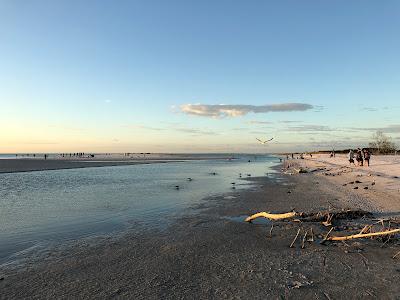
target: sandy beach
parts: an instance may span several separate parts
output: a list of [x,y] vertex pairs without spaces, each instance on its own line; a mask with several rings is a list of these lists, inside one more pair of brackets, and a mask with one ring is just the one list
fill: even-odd
[[354,193],[354,197],[359,199],[360,205],[363,205],[365,210],[368,207],[375,212],[390,213],[400,213],[400,156],[389,155],[385,156],[372,156],[370,166],[358,166],[350,165],[346,155],[339,154],[332,158],[327,155],[319,155],[308,156],[303,160],[296,160],[300,166],[312,170],[324,168],[315,174],[319,176],[325,177],[333,184],[341,188],[346,193]]
[[[369,239],[319,244],[330,228],[318,223],[309,223],[282,221],[275,222],[272,231],[270,222],[255,222],[251,224],[244,222],[245,217],[259,211],[286,212],[293,209],[297,212],[337,211],[342,209],[365,210],[375,214],[369,218],[397,218],[400,214],[399,178],[395,178],[400,172],[397,157],[373,157],[370,168],[348,168],[344,156],[337,156],[334,160],[322,155],[307,159],[290,161],[292,167],[273,178],[262,177],[249,179],[257,184],[257,188],[245,191],[234,191],[225,195],[206,199],[200,204],[193,207],[183,216],[177,218],[169,227],[162,230],[148,229],[126,232],[118,236],[109,236],[77,241],[48,251],[17,266],[8,266],[0,269],[0,299],[32,298],[49,299],[91,298],[188,299],[246,299],[250,298],[309,299],[352,299],[356,298],[387,299],[400,299],[400,257],[392,258],[400,249],[398,238],[387,242]],[[342,235],[349,231],[359,231],[368,219],[362,218],[355,220],[334,220],[332,235]],[[316,242],[306,242],[302,248],[301,238],[295,242],[293,248],[289,247],[299,229],[303,232],[313,227]],[[309,173],[296,173],[299,166],[309,169]]]

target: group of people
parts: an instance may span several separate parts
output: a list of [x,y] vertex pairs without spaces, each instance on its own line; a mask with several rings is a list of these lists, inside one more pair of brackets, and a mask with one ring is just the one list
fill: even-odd
[[358,166],[363,166],[365,162],[368,167],[369,165],[371,154],[367,148],[361,149],[362,148],[357,148],[359,149],[353,151],[352,149],[349,150],[348,157],[349,163],[352,164],[356,165],[355,162],[356,160]]

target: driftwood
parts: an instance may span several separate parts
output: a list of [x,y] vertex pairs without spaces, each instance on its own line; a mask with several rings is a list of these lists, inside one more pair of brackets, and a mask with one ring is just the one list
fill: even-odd
[[373,215],[369,212],[361,210],[343,210],[345,211],[331,212],[325,212],[311,213],[307,214],[301,213],[298,215],[300,216],[299,220],[303,222],[325,222],[329,223],[334,219],[355,219],[363,217],[369,217]]
[[302,244],[301,248],[304,249],[305,248],[305,244],[308,231],[306,229],[305,235],[304,235],[302,240]]
[[358,234],[346,236],[340,236],[330,237],[326,237],[325,240],[332,241],[341,241],[359,238],[365,238],[377,236],[382,236],[389,235],[393,234],[400,233],[400,229],[392,229],[394,230],[383,231],[379,232],[367,233]]
[[292,248],[300,233],[301,229],[299,228],[295,237],[290,246],[290,248]]
[[371,230],[372,225],[365,225],[363,229],[361,230],[359,234],[363,234],[366,233]]
[[327,240],[329,235],[332,231],[334,227],[331,227],[329,231],[325,236],[323,240],[321,241],[321,245],[322,244]]
[[273,214],[266,212],[260,212],[250,216],[245,219],[246,222],[250,222],[255,219],[261,217],[268,218],[266,219],[273,220],[280,220],[294,218],[292,217],[296,216],[296,212],[291,212],[279,214]]
[[322,222],[326,226],[331,226],[332,219],[355,219],[363,217],[368,217],[373,215],[369,212],[361,210],[343,210],[345,211],[331,212],[326,212],[310,213],[310,214],[291,212],[278,214],[274,214],[267,212],[260,212],[250,216],[245,219],[246,222],[250,222],[256,218],[263,217],[272,220],[279,220],[290,219],[294,217],[299,217],[293,221],[304,222]]
[[333,217],[334,216],[328,213],[326,221],[323,221],[322,224],[327,227],[332,225],[331,220],[332,222]]
[[310,235],[312,236],[308,239],[306,240],[309,242],[314,242],[314,236],[313,229],[311,226],[310,231]]

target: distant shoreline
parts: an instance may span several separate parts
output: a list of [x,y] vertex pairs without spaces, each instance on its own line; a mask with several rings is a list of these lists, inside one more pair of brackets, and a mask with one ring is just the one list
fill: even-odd
[[108,158],[104,158],[82,159],[78,158],[66,159],[49,159],[45,160],[40,158],[28,158],[6,159],[0,159],[0,174],[26,172],[30,172],[54,170],[69,169],[73,169],[95,167],[125,166],[130,165],[148,164],[161,163],[180,162],[196,160],[223,160],[229,158],[221,157],[211,157],[213,156],[205,157],[174,156],[176,157],[164,157],[136,159],[124,158],[126,159],[112,157]]

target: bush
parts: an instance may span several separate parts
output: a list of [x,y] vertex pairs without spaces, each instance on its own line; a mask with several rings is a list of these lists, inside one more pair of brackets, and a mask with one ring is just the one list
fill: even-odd
[[392,141],[391,137],[386,136],[382,131],[376,131],[378,132],[374,133],[372,137],[373,141],[369,143],[370,148],[372,148],[376,149],[377,153],[382,154],[387,154],[392,153],[396,151],[396,147],[394,143]]

